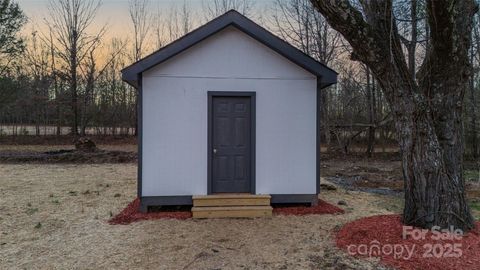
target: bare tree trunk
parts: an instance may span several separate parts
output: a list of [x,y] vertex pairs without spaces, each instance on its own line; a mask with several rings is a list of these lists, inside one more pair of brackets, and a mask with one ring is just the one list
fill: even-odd
[[[275,10],[274,19],[279,35],[307,54],[324,63],[327,64],[336,58],[337,48],[339,44],[339,34],[330,30],[331,28],[319,12],[313,7],[312,3],[307,0],[276,0],[274,3]],[[332,88],[327,88],[320,92],[322,128],[321,129],[322,135],[325,140],[323,143],[330,145],[331,140],[330,135],[331,134],[329,116],[329,92]],[[214,6],[222,3],[222,6],[229,5],[228,1],[216,1],[212,5]],[[218,10],[218,6],[213,10]]]
[[411,0],[410,8],[411,10],[411,40],[408,45],[407,47],[408,53],[408,62],[410,73],[412,77],[412,80],[415,80],[416,68],[415,61],[416,57],[415,56],[417,41],[417,0]]
[[[134,60],[137,61],[142,57],[144,48],[144,43],[148,35],[150,29],[149,28],[148,20],[149,20],[150,13],[148,9],[149,5],[149,0],[130,0],[129,5],[129,11],[134,30],[134,39],[135,45],[134,50]],[[138,134],[138,120],[137,109],[134,113],[135,131],[135,136],[139,135]],[[139,107],[138,102],[138,94],[135,90],[134,100],[135,108]]]
[[328,91],[324,89],[324,90],[321,91],[321,118],[323,130],[323,132],[325,140],[325,144],[328,146],[331,142],[331,139],[330,132],[331,134],[329,117],[328,104]]
[[56,67],[55,54],[55,50],[52,32],[50,28],[49,36],[51,63],[51,75],[53,79],[54,86],[55,102],[55,109],[57,117],[56,122],[56,130],[55,134],[58,136],[61,135],[61,127],[60,106],[60,101],[58,85],[57,72]]
[[[475,94],[475,83],[474,85],[475,77],[475,73],[472,72],[471,77],[469,81],[470,106],[471,110],[470,111],[471,118],[470,122],[471,126],[472,153],[472,157],[476,160],[479,158],[480,152],[479,154],[478,138],[476,118],[477,114],[476,108],[477,104]],[[474,59],[474,51],[472,47],[470,54],[470,63],[474,64],[473,63]],[[471,36],[472,41],[473,43],[473,32]]]
[[361,61],[369,67],[379,82],[392,109],[397,137],[401,149],[405,192],[405,205],[403,219],[405,224],[426,228],[437,226],[444,228],[451,226],[467,231],[474,227],[474,221],[467,203],[463,175],[463,126],[462,119],[463,99],[471,71],[468,59],[469,38],[474,14],[478,10],[474,0],[454,1],[441,1],[427,0],[428,23],[430,27],[430,48],[427,53],[424,63],[417,74],[418,82],[413,80],[401,46],[400,36],[396,27],[391,1],[385,0],[362,1],[363,15],[346,0],[329,1],[321,0],[311,0],[314,4],[336,30],[343,34],[353,48],[352,58]]
[[55,39],[55,43],[61,44],[58,55],[67,63],[68,69],[66,76],[68,83],[71,97],[70,104],[72,113],[71,126],[71,133],[77,136],[79,123],[78,96],[78,69],[88,52],[88,48],[94,47],[100,40],[101,34],[102,36],[106,28],[102,28],[97,35],[90,35],[86,33],[87,29],[91,25],[100,6],[101,2],[98,0],[51,0],[49,7],[50,18],[51,22],[46,21],[51,30]]
[[77,94],[78,96],[77,89],[77,57],[76,38],[73,39],[72,47],[70,50],[70,80],[69,80],[71,96],[71,106],[73,114],[73,119],[71,128],[71,132],[74,136],[78,134],[78,103],[77,98],[78,100]]
[[[476,101],[475,93],[473,85],[473,82],[471,82],[470,92],[471,108],[471,121],[472,151],[472,157],[476,160],[479,158],[480,154],[478,140],[477,123],[476,118],[477,120],[476,114],[477,116],[476,106],[477,102]],[[470,80],[473,81],[473,78]]]
[[374,151],[375,137],[375,108],[374,87],[373,78],[371,77],[369,68],[367,67],[366,66],[367,82],[367,90],[366,88],[368,107],[368,117],[369,123],[370,125],[368,129],[368,133],[367,138],[368,136],[367,148],[366,153],[368,157],[372,157]]

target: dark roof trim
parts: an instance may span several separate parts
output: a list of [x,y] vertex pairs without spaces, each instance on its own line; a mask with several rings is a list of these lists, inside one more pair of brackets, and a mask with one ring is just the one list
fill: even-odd
[[280,54],[294,63],[320,78],[322,88],[337,82],[337,74],[334,70],[310,57],[288,43],[274,35],[265,29],[234,10],[230,11],[222,15],[173,42],[157,51],[125,68],[122,71],[122,79],[133,86],[138,88],[138,83],[137,79],[139,74],[169,59],[229,26],[233,26]]

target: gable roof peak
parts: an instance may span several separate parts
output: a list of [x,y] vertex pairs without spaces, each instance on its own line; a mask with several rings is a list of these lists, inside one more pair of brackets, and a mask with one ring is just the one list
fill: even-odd
[[138,88],[138,83],[139,75],[145,71],[171,58],[231,25],[268,47],[302,68],[315,75],[319,78],[321,88],[336,83],[337,79],[337,73],[326,65],[314,59],[280,38],[268,31],[234,9],[231,9],[224,14],[219,16],[162,48],[127,67],[122,70],[122,79],[133,86]]

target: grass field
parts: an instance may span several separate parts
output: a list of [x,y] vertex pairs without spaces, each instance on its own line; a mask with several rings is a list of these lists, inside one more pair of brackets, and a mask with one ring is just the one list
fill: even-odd
[[346,269],[377,269],[377,262],[349,258],[336,250],[332,241],[332,231],[346,222],[368,215],[391,213],[385,206],[397,203],[389,197],[356,192],[346,192],[342,190],[324,192],[321,197],[335,204],[339,200],[347,201],[346,214],[341,215],[281,216],[265,219],[203,220],[166,220],[144,221],[127,225],[110,225],[106,222],[134,199],[136,188],[136,166],[131,164],[75,165],[45,165],[0,165],[0,235],[0,264],[2,269],[93,269],[104,268],[127,269],[149,268],[160,269],[276,269],[342,267]]
[[[379,214],[402,213],[402,196],[381,195],[341,189],[322,190],[321,198],[333,204],[341,200],[347,202],[343,207],[347,212],[342,215],[278,216],[265,219],[200,220],[165,220],[143,221],[127,225],[109,225],[108,220],[136,197],[136,177],[137,169],[135,163],[115,164],[0,164],[0,269],[99,269],[103,268],[126,269],[291,269],[382,269],[376,261],[355,259],[336,249],[333,240],[333,232],[346,223],[361,217]],[[322,160],[322,175],[326,177],[338,176],[348,179],[360,179],[353,186],[371,188],[377,186],[397,189],[402,176],[398,161],[387,159],[345,159],[341,157]],[[74,148],[68,144],[56,145],[0,145],[0,152],[41,152]],[[100,149],[120,151],[136,151],[135,144],[99,144]],[[470,198],[474,215],[480,220],[480,198]],[[479,183],[475,181],[476,171],[468,171],[469,188],[478,188]]]

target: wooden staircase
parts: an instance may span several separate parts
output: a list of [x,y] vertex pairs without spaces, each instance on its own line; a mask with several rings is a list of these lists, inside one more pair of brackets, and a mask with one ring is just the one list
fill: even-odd
[[193,218],[242,218],[265,217],[272,216],[272,208],[270,205],[271,195],[237,194],[214,194],[216,195],[196,196],[192,197],[193,201],[192,214]]

